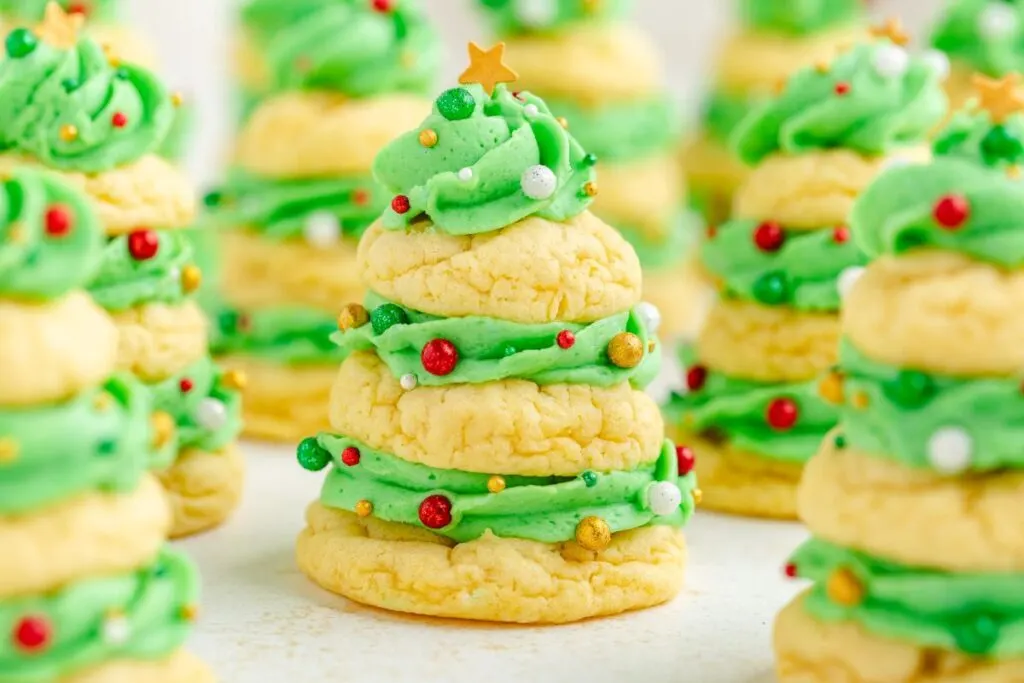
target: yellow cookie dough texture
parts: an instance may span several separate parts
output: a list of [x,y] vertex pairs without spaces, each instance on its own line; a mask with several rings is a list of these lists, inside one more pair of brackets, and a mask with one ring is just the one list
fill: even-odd
[[734,514],[784,520],[797,519],[796,497],[802,469],[800,465],[773,460],[756,454],[744,452],[728,443],[714,443],[693,433],[686,431],[685,427],[676,427],[669,430],[676,443],[688,445],[696,454],[696,470],[703,494],[701,505],[705,509]]
[[167,658],[149,661],[139,660],[120,660],[106,663],[79,673],[59,679],[56,683],[215,683],[217,679],[207,666],[188,652],[179,650]]
[[442,469],[529,476],[575,476],[582,471],[631,470],[657,459],[663,442],[663,421],[655,401],[624,383],[612,388],[560,384],[540,386],[532,382],[513,379],[483,384],[461,384],[403,390],[384,363],[375,355],[359,351],[343,362],[330,402],[330,421],[334,431],[357,439],[378,450],[393,453],[402,459]]
[[77,292],[52,302],[34,303],[0,300],[0,406],[29,406],[62,400],[101,383],[114,371],[117,363],[118,333],[108,317],[83,293]]
[[340,94],[322,92],[289,92],[266,101],[252,116],[238,138],[235,153],[235,165],[253,174],[277,178],[303,178],[367,173],[377,153],[390,141],[406,131],[416,129],[430,110],[430,102],[416,96],[403,94],[389,94],[358,100],[351,100]]
[[1006,376],[1019,372],[1024,365],[1024,319],[1020,314],[1024,301],[1024,271],[1008,271],[950,252],[922,251],[897,258],[883,257],[872,263],[858,280],[847,297],[843,315],[844,331],[857,348],[871,358],[886,364],[957,376]]
[[387,231],[376,225],[371,227],[360,242],[358,256],[363,282],[374,292],[407,307],[438,316],[453,317],[478,315],[531,324],[558,321],[588,323],[625,311],[640,301],[642,286],[640,264],[632,248],[617,232],[587,211],[562,224],[533,216],[495,232],[465,236],[451,236],[434,230],[428,222],[405,231]]
[[134,570],[149,563],[163,544],[171,524],[170,513],[159,485],[152,476],[146,475],[136,490],[128,493],[87,493],[43,509],[24,514],[0,516],[0,545],[5,556],[18,558],[18,562],[0,562],[0,599],[46,592],[81,577],[112,574]]
[[168,536],[175,538],[191,535],[213,527],[224,521],[236,507],[241,497],[244,474],[244,463],[236,445],[230,444],[220,451],[208,452],[195,449],[188,449],[181,452],[172,466],[157,474],[164,486],[172,511],[174,521]]
[[219,358],[224,365],[245,373],[248,380],[243,393],[243,418],[246,436],[276,441],[295,443],[306,437],[329,429],[327,407],[338,370],[336,362],[329,365],[287,366],[249,356],[232,355]]
[[705,133],[700,133],[686,143],[682,152],[682,163],[692,190],[705,194],[710,194],[716,218],[722,219],[731,213],[732,195],[744,182],[750,171],[738,158],[724,142],[714,139]]
[[766,159],[753,170],[735,196],[734,213],[736,218],[762,220],[769,217],[790,229],[816,230],[825,227],[845,224],[856,199],[886,165],[895,162],[914,162],[927,160],[930,152],[925,148],[913,147],[882,157],[866,157],[846,149],[829,150],[791,156],[776,154]]
[[639,231],[641,235],[652,241],[664,240],[670,228],[675,227],[682,202],[680,189],[683,185],[682,175],[676,159],[669,155],[661,155],[625,163],[599,164],[597,171],[600,190],[591,208],[594,214],[614,225],[621,224]]
[[113,314],[113,318],[120,332],[120,348],[118,356],[118,368],[134,374],[146,382],[157,382],[179,373],[205,356],[207,349],[207,321],[202,311],[196,303],[190,300],[175,306],[158,303],[146,304]]
[[[149,155],[131,164],[96,174],[62,171],[56,172],[72,185],[83,191],[90,197],[104,228],[109,236],[125,234],[142,227],[157,229],[184,228],[192,225],[197,210],[194,189],[186,176],[169,162],[155,155]],[[26,167],[41,167],[38,161],[24,156],[6,154],[0,156],[0,175],[9,176],[15,169]]]
[[852,622],[820,622],[806,612],[802,596],[785,608],[779,616],[775,626],[774,643],[777,659],[777,674],[779,683],[1011,683],[1024,680],[1024,660],[1005,660],[970,658],[956,652],[922,648],[911,643],[880,639]]
[[676,338],[691,339],[696,337],[704,322],[713,299],[713,293],[697,264],[690,260],[669,268],[650,270],[644,273],[643,284],[643,299],[657,307],[661,314],[662,320],[659,335],[664,342],[673,342]]
[[568,100],[586,105],[616,103],[643,98],[662,89],[663,74],[659,57],[649,38],[637,27],[620,24],[589,24],[561,34],[523,36],[507,40],[506,62],[514,66],[519,76],[515,87],[540,94],[547,98]]
[[799,514],[815,534],[840,546],[851,547],[906,565],[940,567],[955,573],[1024,572],[1024,512],[1020,504],[1024,491],[1024,472],[1001,472],[957,478],[943,477],[927,470],[915,470],[853,448],[836,449],[831,438],[824,440],[821,452],[808,463],[799,492]]
[[769,307],[741,300],[721,299],[712,308],[697,342],[697,355],[701,363],[714,370],[731,376],[766,382],[785,382],[809,380],[817,376],[836,363],[840,331],[839,319],[833,315],[801,312],[784,307]]
[[298,538],[297,557],[301,570],[324,588],[357,601],[390,610],[442,617],[525,623],[563,623],[657,605],[673,598],[681,588],[686,551],[682,533],[667,526],[652,526],[616,534],[608,548],[598,553],[582,549],[574,542],[554,545],[515,539],[500,539],[488,533],[476,541],[459,544],[420,528],[386,522],[372,517],[363,519],[346,511],[330,510],[314,502],[307,511],[307,527]]

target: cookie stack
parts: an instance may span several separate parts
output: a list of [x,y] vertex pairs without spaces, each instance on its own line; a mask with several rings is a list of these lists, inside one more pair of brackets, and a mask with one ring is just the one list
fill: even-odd
[[90,38],[78,39],[82,15],[68,15],[52,4],[45,23],[35,30],[20,28],[8,34],[0,79],[0,137],[5,152],[0,158],[0,169],[46,166],[89,195],[108,237],[102,266],[88,287],[91,294],[114,318],[120,332],[118,366],[140,378],[155,395],[156,407],[172,415],[178,428],[176,457],[160,475],[173,503],[175,518],[172,534],[178,537],[221,522],[236,505],[241,490],[242,460],[234,445],[239,426],[241,374],[223,372],[209,359],[205,318],[192,297],[201,280],[190,243],[180,229],[192,223],[195,197],[186,177],[156,153],[175,117],[174,98],[150,71],[125,63],[111,63],[101,46]]
[[889,25],[875,38],[839,56],[835,61],[796,72],[780,95],[745,119],[734,138],[738,156],[756,167],[737,194],[732,220],[709,232],[700,252],[703,265],[717,281],[721,294],[694,348],[685,351],[687,393],[673,397],[665,410],[679,430],[679,440],[699,452],[698,469],[709,507],[721,511],[788,519],[796,515],[796,488],[803,466],[838,419],[834,387],[817,379],[836,362],[841,292],[865,262],[845,223],[854,199],[886,165],[929,154],[922,141],[947,111],[940,70],[928,59],[910,57],[904,47],[906,37],[895,23]]
[[422,96],[437,69],[439,43],[416,2],[367,2],[363,0],[332,0],[278,28],[265,53],[267,68],[278,94],[265,100],[250,117],[237,142],[233,166],[226,184],[209,198],[215,224],[223,230],[220,293],[224,307],[219,317],[214,349],[232,366],[244,368],[250,379],[244,408],[247,435],[292,442],[327,427],[325,408],[340,356],[330,341],[340,303],[363,297],[355,246],[360,235],[383,210],[391,196],[369,175],[373,158],[387,142],[417,123],[429,109],[429,101]]
[[346,307],[336,341],[344,358],[330,400],[331,431],[305,440],[298,451],[301,464],[309,470],[330,469],[319,501],[310,506],[298,547],[299,567],[321,586],[363,603],[420,614],[506,622],[566,622],[655,605],[680,591],[685,555],[681,527],[692,513],[697,496],[692,458],[665,440],[658,408],[640,389],[656,374],[661,354],[640,311],[641,270],[635,253],[618,233],[586,210],[594,191],[594,160],[569,134],[540,98],[496,84],[516,77],[501,61],[500,45],[487,52],[471,45],[472,64],[457,87],[441,93],[425,121],[384,148],[373,166],[377,180],[394,193],[389,208],[361,239],[357,266],[370,291],[364,304]]
[[771,97],[793,72],[803,67],[830,60],[842,49],[864,38],[864,0],[738,0],[741,28],[724,46],[718,59],[714,86],[705,106],[700,129],[684,150],[683,160],[694,204],[712,225],[717,225],[731,215],[733,195],[746,179],[747,168],[730,147],[730,138],[743,119],[764,100]]
[[181,649],[197,610],[198,578],[188,560],[163,546],[172,519],[159,484],[147,469],[173,438],[174,425],[168,414],[152,412],[149,391],[129,376],[116,376],[119,331],[81,289],[103,260],[101,227],[85,196],[58,177],[21,169],[0,184],[0,394],[0,610],[0,681],[199,683],[214,680],[206,667]]
[[809,465],[800,492],[800,511],[815,537],[795,554],[786,573],[813,581],[815,585],[780,614],[775,636],[780,682],[835,681],[836,670],[849,682],[1011,682],[1024,677],[1024,538],[1016,521],[1024,491],[1024,465],[1019,444],[1024,423],[1021,372],[1024,362],[1024,336],[1018,311],[1024,292],[1024,242],[1021,227],[1024,199],[1020,170],[1024,157],[1024,96],[1017,77],[996,82],[980,79],[979,107],[958,116],[936,140],[934,162],[887,171],[858,201],[851,216],[854,238],[874,260],[851,290],[844,311],[841,362],[833,381],[843,397],[842,424]]

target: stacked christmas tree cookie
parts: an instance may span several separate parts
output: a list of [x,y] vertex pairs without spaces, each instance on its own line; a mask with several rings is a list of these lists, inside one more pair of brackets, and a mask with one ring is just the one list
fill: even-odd
[[638,254],[644,271],[643,297],[663,314],[659,334],[665,340],[694,334],[706,307],[708,291],[691,266],[692,246],[696,232],[695,221],[684,210],[683,183],[676,155],[679,137],[678,116],[663,83],[663,67],[650,39],[627,21],[631,1],[553,0],[547,3],[530,0],[480,0],[499,35],[507,40],[509,59],[518,66],[520,87],[541,96],[584,148],[595,157],[601,182],[590,190],[595,193],[593,212],[624,234]]
[[374,164],[375,176],[394,193],[390,209],[362,236],[358,268],[370,290],[365,304],[346,307],[337,341],[344,359],[329,402],[332,430],[302,441],[298,459],[309,470],[330,469],[319,501],[310,506],[297,550],[300,568],[321,586],[357,601],[405,612],[507,622],[566,622],[659,604],[680,591],[685,555],[681,527],[691,515],[698,494],[688,450],[679,452],[665,438],[657,406],[640,389],[656,374],[661,354],[640,312],[641,269],[635,253],[618,233],[587,211],[594,162],[538,97],[496,84],[516,77],[501,62],[501,45],[487,52],[473,46],[471,66],[458,87],[442,92],[424,123],[387,145]]
[[141,681],[149,683],[200,683],[214,679],[204,666],[181,649],[197,609],[198,578],[187,559],[163,546],[172,519],[158,481],[147,471],[173,438],[174,424],[168,415],[152,411],[149,392],[130,376],[117,376],[118,331],[107,315],[80,289],[103,261],[101,226],[86,197],[56,176],[23,169],[0,183],[0,399],[0,615],[0,679],[3,683]]
[[234,445],[239,426],[241,374],[222,372],[211,360],[207,350],[206,320],[192,297],[201,279],[188,238],[179,229],[192,223],[195,197],[185,176],[155,153],[172,123],[176,110],[170,94],[150,71],[125,63],[111,64],[97,42],[76,37],[80,17],[56,10],[39,29],[16,28],[6,39],[6,52],[0,70],[0,169],[46,166],[90,196],[108,237],[102,266],[88,289],[97,302],[112,314],[120,330],[118,366],[142,379],[154,394],[157,407],[171,414],[178,428],[176,459],[160,474],[175,510],[174,535],[188,534],[221,522],[238,503],[243,465]]
[[796,514],[796,488],[803,465],[838,419],[834,386],[817,380],[837,359],[840,295],[865,260],[845,226],[854,199],[888,163],[929,155],[922,141],[946,112],[940,74],[928,60],[909,57],[904,34],[892,23],[878,37],[839,56],[834,62],[798,71],[778,96],[742,122],[735,139],[738,156],[757,167],[737,194],[733,219],[709,233],[701,249],[702,264],[718,283],[721,293],[695,346],[685,351],[688,393],[674,396],[665,409],[671,423],[679,428],[679,439],[699,453],[698,468],[709,508],[750,515],[789,518]]
[[800,492],[800,513],[815,536],[795,554],[786,573],[813,581],[814,586],[785,609],[778,619],[775,636],[780,682],[1007,683],[1024,678],[1024,541],[1017,521],[1024,484],[1019,433],[1024,423],[1021,370],[1024,365],[1024,334],[1018,313],[1024,296],[1024,186],[1019,177],[1024,155],[1024,96],[1015,77],[998,82],[980,81],[980,108],[958,116],[936,140],[934,162],[885,172],[857,202],[851,220],[855,239],[874,260],[852,288],[844,310],[841,360],[834,379],[843,396],[842,423],[809,464]]
[[730,139],[740,122],[765,99],[773,95],[781,83],[799,68],[830,60],[842,49],[864,38],[864,0],[738,0],[741,28],[724,46],[718,60],[713,88],[705,106],[700,130],[684,149],[683,160],[693,202],[713,226],[731,216],[733,194],[744,183],[748,170],[731,148]]
[[279,94],[263,102],[248,121],[237,143],[233,169],[226,184],[210,198],[216,223],[224,229],[221,295],[227,308],[220,316],[215,348],[233,366],[244,368],[250,379],[245,406],[246,431],[249,435],[294,442],[327,426],[325,407],[341,356],[330,340],[340,303],[363,297],[355,246],[360,235],[390,202],[390,196],[369,174],[374,156],[387,142],[414,125],[429,111],[429,101],[423,97],[437,65],[439,45],[416,2],[388,3],[349,0],[330,4],[279,31],[265,54]]
[[947,89],[953,108],[958,109],[973,95],[972,78],[976,72],[995,78],[1024,71],[1024,3],[1019,0],[951,0],[934,30],[931,40],[933,46],[948,55],[952,66]]

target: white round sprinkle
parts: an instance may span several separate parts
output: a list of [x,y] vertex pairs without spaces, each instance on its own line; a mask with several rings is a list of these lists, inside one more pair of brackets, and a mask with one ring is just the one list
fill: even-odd
[[966,470],[971,464],[973,448],[973,443],[969,433],[958,427],[943,427],[933,433],[927,444],[928,458],[932,466],[939,472],[945,474],[957,474]]
[[528,104],[524,106],[524,112],[527,116],[531,117],[535,117],[539,114],[539,110],[537,106],[533,104]]
[[652,335],[656,334],[662,322],[662,317],[659,309],[653,304],[649,302],[640,302],[636,308],[638,315],[643,321],[648,333]]
[[227,412],[225,404],[221,401],[217,399],[208,397],[203,399],[199,403],[195,417],[198,424],[205,429],[212,431],[218,430],[226,424],[227,420]]
[[541,200],[550,198],[555,192],[557,188],[557,178],[551,169],[542,165],[535,165],[526,169],[521,178],[521,187],[526,196],[532,199]]
[[669,482],[659,482],[652,485],[648,491],[648,507],[655,515],[662,516],[673,514],[679,507],[682,501],[682,495],[678,486]]
[[921,55],[920,59],[934,72],[936,73],[941,80],[947,79],[951,70],[951,66],[949,58],[945,53],[939,50],[929,49]]
[[403,375],[400,379],[400,385],[403,390],[410,391],[416,388],[418,382],[416,376],[410,373]]
[[978,25],[979,31],[984,38],[993,39],[1003,38],[1015,34],[1019,26],[1018,14],[1011,5],[1000,2],[992,2],[979,14]]
[[515,0],[514,10],[517,20],[526,26],[537,28],[550,26],[557,17],[557,0]]
[[308,244],[322,248],[333,246],[339,241],[342,232],[339,220],[333,213],[326,211],[315,211],[307,216],[303,229],[304,236]]
[[906,50],[896,45],[883,45],[876,50],[873,59],[873,65],[877,73],[884,78],[896,78],[903,75],[907,70],[909,63],[909,56]]
[[124,615],[112,615],[105,619],[102,628],[102,636],[104,641],[109,644],[118,645],[124,644],[129,640],[131,633],[130,623]]
[[472,168],[466,167],[459,170],[458,175],[459,180],[464,182],[468,181],[472,179],[474,174]]
[[858,266],[851,266],[842,271],[837,282],[837,289],[841,298],[844,299],[848,296],[853,287],[865,271],[865,268]]

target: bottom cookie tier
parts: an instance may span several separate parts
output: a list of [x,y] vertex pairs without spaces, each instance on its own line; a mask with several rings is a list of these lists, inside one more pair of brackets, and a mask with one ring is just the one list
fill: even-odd
[[214,453],[191,448],[182,452],[173,465],[157,475],[164,487],[173,515],[173,523],[169,536],[173,538],[179,538],[210,529],[223,523],[235,509],[240,501],[244,480],[244,461],[236,444],[232,444]]
[[61,679],[55,683],[214,683],[217,679],[209,668],[200,660],[186,651],[179,650],[166,659],[150,661],[120,660],[106,663]]
[[489,533],[475,541],[459,544],[425,530],[324,507],[316,502],[307,509],[307,527],[298,538],[297,557],[300,569],[321,587],[355,601],[391,610],[430,616],[516,623],[566,623],[654,606],[672,599],[681,591],[686,555],[683,533],[668,526],[653,526],[614,535],[610,546],[602,552],[587,551],[574,543],[552,544],[495,537]]
[[778,617],[775,625],[774,642],[778,683],[1018,683],[1024,680],[1024,659],[995,660],[969,657],[959,653],[921,647],[911,643],[878,638],[852,622],[825,623],[816,619],[807,612],[800,597],[785,608]]

